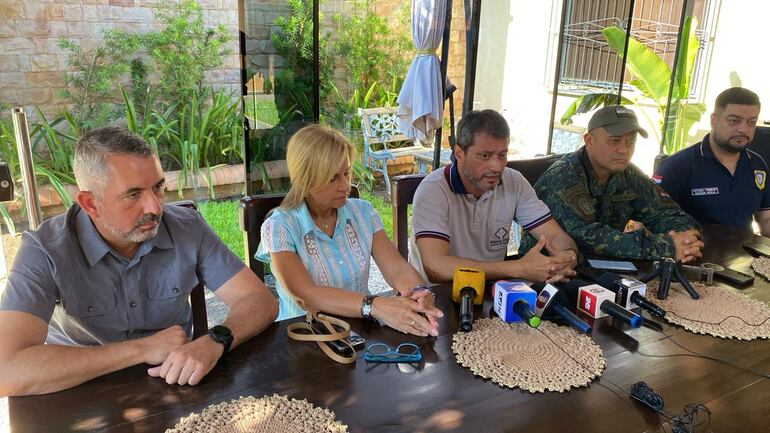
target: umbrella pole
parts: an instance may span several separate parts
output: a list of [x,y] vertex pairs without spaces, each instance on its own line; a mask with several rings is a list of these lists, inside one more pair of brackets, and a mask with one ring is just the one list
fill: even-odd
[[[446,5],[446,9],[444,30],[442,42],[442,53],[440,61],[441,66],[442,100],[442,104],[445,104],[446,96],[446,88],[447,72],[449,45],[451,27],[452,11],[452,0],[447,0]],[[442,127],[436,128],[436,134],[434,142],[434,153],[432,166],[434,170],[440,167],[442,134]]]

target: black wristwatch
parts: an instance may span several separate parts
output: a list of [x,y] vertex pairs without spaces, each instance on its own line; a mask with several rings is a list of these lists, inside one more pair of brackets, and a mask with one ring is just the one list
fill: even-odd
[[374,295],[369,295],[364,297],[361,307],[360,311],[361,315],[364,319],[369,319],[367,320],[375,321],[374,317],[371,314],[373,300],[378,296]]
[[225,326],[221,325],[216,325],[208,330],[208,336],[214,341],[223,345],[224,346],[224,350],[222,354],[222,357],[227,354],[230,348],[233,341],[233,338],[231,330]]

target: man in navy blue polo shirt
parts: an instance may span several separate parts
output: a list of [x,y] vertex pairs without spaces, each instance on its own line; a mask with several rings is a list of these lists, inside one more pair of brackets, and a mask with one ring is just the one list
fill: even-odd
[[711,132],[705,136],[701,142],[682,150],[663,161],[657,170],[654,178],[684,210],[703,224],[719,223],[751,230],[752,215],[756,220],[763,236],[770,236],[770,193],[767,187],[768,163],[757,153],[747,148],[753,139],[760,108],[759,97],[751,90],[735,87],[723,91],[716,99],[715,110],[711,115]]

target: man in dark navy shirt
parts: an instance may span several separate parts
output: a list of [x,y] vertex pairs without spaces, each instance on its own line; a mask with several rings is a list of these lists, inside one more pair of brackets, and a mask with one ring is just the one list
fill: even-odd
[[701,142],[682,150],[663,161],[657,170],[654,178],[684,210],[704,224],[717,223],[751,229],[752,215],[756,220],[763,236],[770,236],[770,192],[767,187],[768,164],[761,156],[747,147],[753,138],[760,109],[760,101],[755,93],[743,88],[735,87],[726,90],[717,97],[714,111],[711,115],[711,132],[705,136]]

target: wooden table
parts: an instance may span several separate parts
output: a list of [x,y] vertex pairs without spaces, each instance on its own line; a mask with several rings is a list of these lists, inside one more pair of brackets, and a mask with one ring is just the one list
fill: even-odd
[[[592,337],[603,349],[608,365],[601,377],[589,386],[564,393],[531,394],[517,389],[506,389],[481,379],[456,364],[451,348],[452,335],[458,328],[457,308],[448,301],[449,287],[439,288],[439,303],[446,313],[439,338],[412,337],[353,319],[351,325],[371,342],[401,343],[407,340],[421,345],[425,360],[416,367],[405,365],[367,364],[361,358],[353,365],[336,364],[324,356],[313,344],[286,340],[286,322],[276,323],[256,338],[237,348],[196,387],[170,386],[147,375],[142,365],[104,376],[70,390],[42,396],[9,398],[9,413],[12,433],[73,431],[160,432],[175,425],[179,418],[213,404],[243,396],[279,393],[330,408],[354,432],[630,432],[661,431],[659,416],[627,397],[631,384],[643,380],[665,399],[666,409],[677,415],[687,403],[704,403],[712,412],[712,432],[770,432],[770,383],[754,374],[712,361],[688,356],[658,357],[686,353],[662,334],[648,329],[620,329],[606,318],[595,322]],[[745,367],[770,373],[770,341],[734,341],[693,334],[664,324],[665,332],[689,349]],[[752,235],[733,230],[710,227],[706,259],[746,270],[751,257],[739,246]],[[769,302],[768,284],[758,279],[754,287],[745,291],[748,295]],[[482,314],[488,315],[492,304],[488,299]]]

